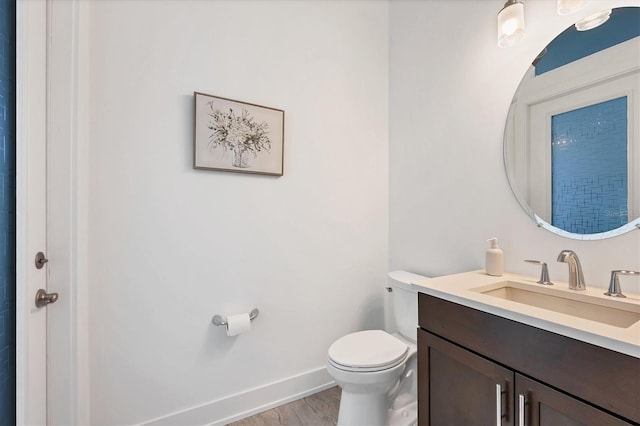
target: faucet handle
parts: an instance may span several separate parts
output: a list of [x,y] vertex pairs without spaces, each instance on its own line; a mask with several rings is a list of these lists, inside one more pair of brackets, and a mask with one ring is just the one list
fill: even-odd
[[535,260],[525,260],[525,262],[541,265],[542,266],[541,273],[539,281],[536,282],[543,285],[552,285],[554,284],[550,281],[549,274],[547,264],[541,261]]
[[610,285],[608,291],[604,295],[613,297],[626,298],[625,294],[622,294],[620,285],[619,280],[619,275],[640,275],[640,272],[635,271],[621,270],[613,270],[611,273]]

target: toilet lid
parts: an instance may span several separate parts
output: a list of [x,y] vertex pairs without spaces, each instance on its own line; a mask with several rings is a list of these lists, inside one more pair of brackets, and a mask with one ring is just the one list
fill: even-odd
[[343,337],[334,342],[328,350],[328,354],[330,361],[341,366],[354,368],[379,369],[396,364],[404,358],[408,351],[408,346],[400,340],[381,330],[368,330],[350,334]]

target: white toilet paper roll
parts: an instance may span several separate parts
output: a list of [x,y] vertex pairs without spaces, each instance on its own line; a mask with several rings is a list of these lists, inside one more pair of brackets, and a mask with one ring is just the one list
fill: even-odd
[[249,313],[241,313],[243,314],[232,315],[228,316],[226,321],[227,323],[227,329],[226,331],[228,336],[234,336],[250,331],[251,327],[251,323]]

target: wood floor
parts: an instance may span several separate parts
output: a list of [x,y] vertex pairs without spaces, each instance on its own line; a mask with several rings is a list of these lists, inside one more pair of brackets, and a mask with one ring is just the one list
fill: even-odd
[[276,426],[280,425],[295,426],[325,426],[336,425],[337,421],[340,398],[340,388],[336,386],[310,396],[275,408],[245,419],[230,424],[227,426]]

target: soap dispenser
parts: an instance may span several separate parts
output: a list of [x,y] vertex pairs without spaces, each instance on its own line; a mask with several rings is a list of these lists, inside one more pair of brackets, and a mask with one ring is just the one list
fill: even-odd
[[489,247],[486,252],[486,263],[485,270],[488,275],[497,276],[502,276],[503,272],[503,251],[499,247],[497,238],[494,237],[486,240],[491,243]]

